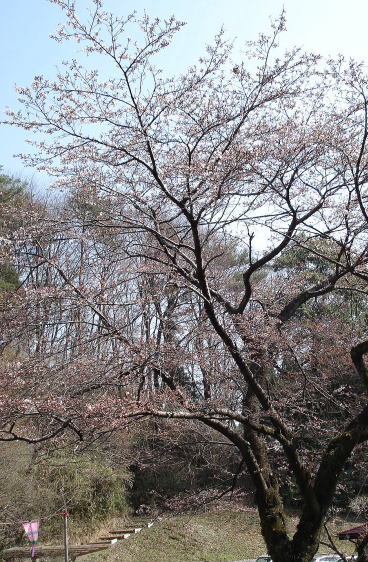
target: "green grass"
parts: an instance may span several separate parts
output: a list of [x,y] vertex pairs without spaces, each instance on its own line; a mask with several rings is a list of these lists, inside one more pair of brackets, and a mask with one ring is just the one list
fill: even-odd
[[239,560],[243,558],[253,557],[265,551],[264,542],[259,533],[258,515],[254,512],[239,513],[235,512],[222,512],[218,514],[213,513],[189,515],[171,518],[157,523],[149,529],[144,529],[141,533],[119,542],[111,548],[98,554],[89,556],[89,562],[189,562],[211,562]]
[[[249,558],[253,558],[267,551],[260,533],[258,515],[254,510],[246,512],[225,512],[187,515],[168,519],[157,523],[152,527],[126,540],[120,541],[109,549],[88,557],[87,562],[221,562],[239,560]],[[337,521],[331,528],[331,532],[335,537],[337,531],[358,524],[353,522]],[[337,541],[337,546],[345,553],[352,554],[352,545],[347,541]],[[295,520],[290,518],[290,529],[295,528]],[[329,552],[328,548],[321,545],[320,552]]]

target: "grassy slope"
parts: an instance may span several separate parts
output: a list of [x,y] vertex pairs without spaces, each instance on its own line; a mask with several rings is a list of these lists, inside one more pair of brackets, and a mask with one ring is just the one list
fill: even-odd
[[[266,551],[263,540],[260,535],[258,517],[255,512],[222,512],[218,513],[198,514],[172,518],[158,523],[149,529],[124,541],[120,541],[110,549],[88,557],[84,562],[201,562],[221,562],[252,558]],[[352,553],[350,543],[343,541],[337,545],[346,553]],[[342,522],[333,528],[333,532],[354,525],[348,522]],[[328,552],[327,548],[322,546],[319,551]],[[292,519],[289,526],[293,527]]]

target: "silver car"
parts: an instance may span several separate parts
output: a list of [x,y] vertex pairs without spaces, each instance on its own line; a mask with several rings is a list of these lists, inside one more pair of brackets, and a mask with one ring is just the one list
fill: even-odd
[[[330,553],[332,554],[317,554],[313,557],[312,562],[343,562],[343,561],[339,555]],[[272,562],[272,560],[270,556],[266,554],[259,556],[256,560],[256,562]]]

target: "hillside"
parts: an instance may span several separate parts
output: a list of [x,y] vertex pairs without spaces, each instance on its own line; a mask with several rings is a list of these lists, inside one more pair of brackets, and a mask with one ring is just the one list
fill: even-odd
[[[188,515],[172,518],[159,522],[149,529],[124,541],[120,541],[110,549],[88,557],[88,562],[113,562],[118,561],[135,562],[222,562],[253,558],[266,551],[263,540],[259,532],[258,514],[254,511],[246,512],[224,512]],[[334,533],[339,529],[349,527],[352,522],[338,521],[333,528]],[[351,544],[346,541],[338,546],[345,552],[352,553]],[[322,546],[320,551],[325,552],[329,550]],[[293,526],[293,520],[290,518],[290,525]]]

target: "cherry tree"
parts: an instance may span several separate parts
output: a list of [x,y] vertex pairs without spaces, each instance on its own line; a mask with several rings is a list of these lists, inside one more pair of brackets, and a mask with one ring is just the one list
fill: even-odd
[[[104,12],[101,0],[93,0],[89,16],[80,15],[74,1],[53,0],[67,15],[55,37],[57,41],[75,40],[85,48],[88,63],[67,62],[54,80],[36,76],[31,86],[18,89],[23,109],[10,113],[8,122],[34,132],[37,151],[24,160],[55,176],[55,185],[71,192],[68,206],[44,218],[27,236],[19,232],[17,256],[25,283],[18,293],[14,325],[33,335],[26,360],[4,364],[1,398],[2,438],[41,441],[69,430],[81,439],[96,432],[109,433],[147,415],[174,420],[196,420],[233,443],[252,478],[263,536],[274,562],[311,560],[319,545],[321,531],[345,464],[359,445],[368,439],[367,373],[364,356],[368,349],[363,315],[357,313],[350,322],[330,311],[342,309],[347,299],[359,294],[365,300],[367,275],[367,77],[363,66],[350,60],[323,61],[320,57],[293,49],[282,53],[278,43],[285,24],[283,15],[272,25],[271,33],[245,45],[243,55],[235,55],[221,32],[197,63],[179,76],[169,76],[154,65],[183,24],[173,18],[163,21],[130,15],[123,19]],[[286,469],[301,498],[299,523],[293,537],[287,531],[280,478]],[[318,445],[308,450],[305,437],[312,436]],[[297,263],[287,268],[289,257],[296,256]],[[31,281],[36,273],[46,282]]]

